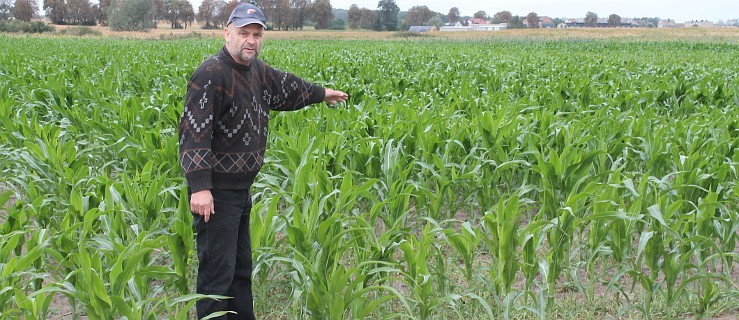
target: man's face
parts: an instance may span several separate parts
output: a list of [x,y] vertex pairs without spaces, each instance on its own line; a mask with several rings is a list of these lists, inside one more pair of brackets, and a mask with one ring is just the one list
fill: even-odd
[[232,22],[225,30],[226,48],[236,62],[245,65],[250,65],[251,61],[257,58],[261,49],[264,32],[264,28],[260,25],[255,23],[238,28]]

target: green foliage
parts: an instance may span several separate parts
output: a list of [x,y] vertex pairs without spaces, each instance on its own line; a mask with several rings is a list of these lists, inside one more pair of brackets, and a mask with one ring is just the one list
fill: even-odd
[[102,34],[100,31],[94,30],[88,27],[70,27],[61,30],[60,29],[59,34],[65,35],[76,36],[101,36]]
[[[271,114],[269,144],[264,167],[253,188],[252,235],[256,302],[261,316],[279,305],[284,318],[352,319],[383,318],[547,318],[709,317],[736,306],[736,263],[739,143],[737,46],[732,44],[668,42],[640,43],[597,41],[442,41],[435,38],[378,42],[271,41],[261,56],[273,66],[299,74],[316,83],[349,92],[350,100],[338,108],[314,106],[298,112]],[[222,47],[222,39],[173,39],[169,41],[129,41],[94,38],[45,38],[0,36],[4,54],[0,69],[0,281],[0,318],[44,319],[56,311],[54,301],[67,303],[79,314],[98,319],[185,319],[201,295],[190,294],[196,261],[191,217],[178,158],[176,132],[187,78],[202,60]],[[569,314],[561,306],[571,297],[595,306],[589,315]]]
[[16,20],[0,20],[0,32],[16,33],[20,32],[27,33],[35,33],[52,32],[56,29],[52,26],[40,21],[33,21],[29,22]]
[[337,19],[332,21],[330,26],[329,29],[334,30],[345,30],[346,28],[346,23],[344,20],[340,19]]
[[114,31],[146,31],[154,27],[154,13],[155,9],[153,1],[143,0],[112,0],[107,14],[109,27]]
[[395,31],[399,29],[399,23],[398,13],[401,11],[394,0],[379,0],[377,8],[378,10],[376,23],[375,30],[380,31]]
[[432,37],[432,35],[415,32],[401,31],[403,32],[397,32],[393,34],[393,37],[402,38],[425,38]]

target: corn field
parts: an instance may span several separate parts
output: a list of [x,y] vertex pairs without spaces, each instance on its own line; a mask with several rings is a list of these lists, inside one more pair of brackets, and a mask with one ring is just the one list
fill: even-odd
[[[313,82],[350,93],[349,102],[335,109],[319,104],[297,112],[271,113],[269,146],[263,169],[252,189],[254,202],[251,218],[256,308],[258,317],[292,319],[528,319],[615,318],[659,319],[739,316],[739,248],[739,44],[670,41],[636,42],[605,40],[474,40],[324,41],[267,39],[261,58],[276,68],[293,72]],[[166,41],[14,37],[0,36],[0,261],[0,319],[189,319],[199,297],[193,289],[197,261],[185,183],[177,161],[177,131],[187,80],[201,61],[221,48],[222,39],[190,39]],[[571,304],[586,306],[571,315]]]

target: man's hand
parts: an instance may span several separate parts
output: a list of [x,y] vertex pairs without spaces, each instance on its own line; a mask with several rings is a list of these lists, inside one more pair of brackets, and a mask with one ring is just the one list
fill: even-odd
[[214,209],[213,197],[212,196],[211,191],[206,189],[196,192],[192,194],[190,200],[190,204],[191,212],[200,215],[204,217],[204,221],[207,223],[209,220],[210,215],[215,214]]
[[325,91],[325,96],[324,101],[333,106],[339,103],[346,101],[348,98],[348,94],[343,92],[334,90],[332,89],[326,88]]

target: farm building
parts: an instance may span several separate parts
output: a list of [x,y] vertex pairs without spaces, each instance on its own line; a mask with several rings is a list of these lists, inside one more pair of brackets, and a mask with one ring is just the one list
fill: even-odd
[[425,33],[433,31],[436,31],[436,27],[432,26],[410,26],[408,31],[411,32],[421,33]]
[[453,26],[442,26],[439,30],[444,32],[463,31],[496,31],[508,29],[508,23],[494,24],[469,24],[468,26],[464,26],[458,22]]

